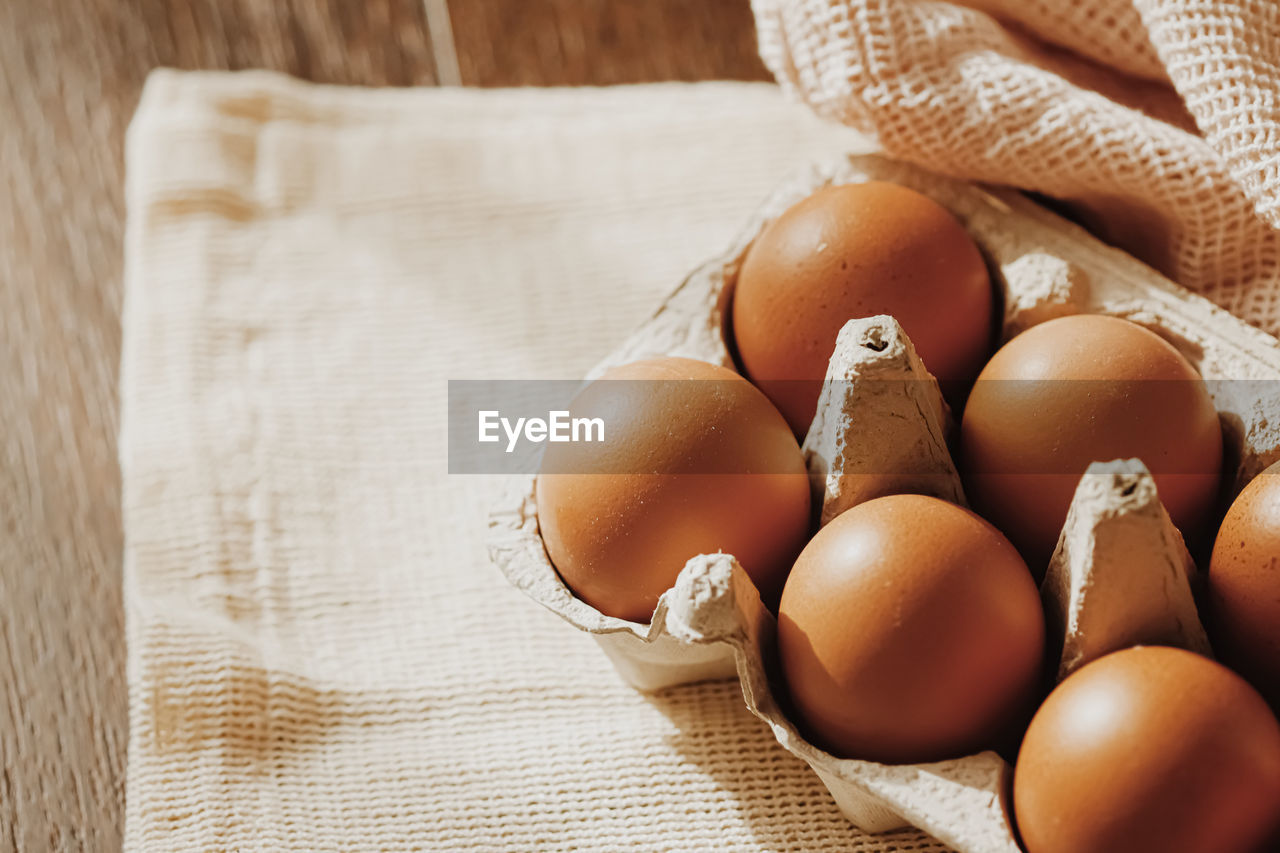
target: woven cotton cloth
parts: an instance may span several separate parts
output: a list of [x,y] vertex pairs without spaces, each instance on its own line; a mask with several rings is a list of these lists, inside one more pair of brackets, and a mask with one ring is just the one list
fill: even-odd
[[875,135],[886,153],[957,177],[1008,184],[1070,201],[1095,231],[1270,332],[1280,333],[1280,117],[1280,4],[1270,0],[867,0],[754,0],[762,57],[786,89],[825,115]]
[[128,851],[667,850],[942,851],[915,831],[865,837],[844,821],[818,779],[745,710],[735,681],[684,687],[646,698],[623,685],[594,643],[508,586],[483,551],[485,515],[496,484],[486,477],[449,476],[446,461],[446,379],[579,378],[698,263],[722,249],[773,185],[802,164],[861,144],[845,128],[822,123],[769,86],[722,84],[555,91],[363,91],[309,86],[274,76],[157,73],[149,82],[130,133],[121,453],[124,480],[130,727],[126,844]]

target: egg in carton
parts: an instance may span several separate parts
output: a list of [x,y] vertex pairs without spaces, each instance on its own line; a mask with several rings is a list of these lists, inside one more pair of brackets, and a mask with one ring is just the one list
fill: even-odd
[[[962,853],[1016,853],[1020,850],[1012,825],[1009,797],[1012,768],[995,750],[929,763],[891,765],[835,756],[814,745],[790,717],[776,658],[776,620],[761,602],[751,580],[731,555],[696,556],[687,563],[661,606],[668,634],[692,645],[726,644],[734,649],[743,696],[749,709],[768,724],[782,747],[808,763],[825,784],[844,815],[862,830],[876,833],[914,825]],[[1137,459],[1091,465],[1077,491],[1042,591],[1051,614],[1059,615],[1057,636],[1063,643],[1058,680],[1098,656],[1137,644],[1175,645],[1208,653],[1208,642],[1196,614],[1186,571],[1191,559],[1157,496],[1153,478]],[[1117,556],[1114,536],[1128,541]],[[1140,559],[1131,562],[1126,556],[1141,551]]]
[[[895,182],[928,195],[955,215],[982,250],[1004,301],[1003,340],[1045,320],[1076,313],[1105,313],[1145,325],[1172,343],[1206,378],[1234,462],[1233,493],[1280,455],[1280,398],[1260,396],[1254,383],[1214,381],[1272,379],[1280,375],[1280,343],[1014,192],[984,189],[875,156],[855,156],[787,183],[768,200],[726,252],[696,270],[633,335],[591,372],[589,379],[616,365],[654,356],[682,356],[734,367],[724,328],[732,285],[750,243],[768,221],[821,186],[875,180]],[[917,825],[964,853],[1017,850],[1006,805],[1010,766],[994,751],[925,765],[886,765],[833,757],[804,739],[773,696],[777,673],[770,673],[774,623],[746,576],[730,555],[705,555],[690,561],[647,625],[606,616],[573,596],[550,563],[538,532],[533,476],[518,480],[490,516],[490,552],[512,583],[598,641],[626,681],[645,691],[737,673],[749,708],[768,722],[781,744],[814,767],[849,820],[869,832]],[[1157,496],[1154,482],[1138,461],[1095,464],[1081,481],[1042,588],[1050,620],[1050,641],[1061,645],[1060,678],[1104,652],[1141,642],[1159,642],[1208,651],[1188,584],[1194,565]],[[875,317],[846,323],[834,351],[818,409],[803,447],[824,523],[850,506],[881,495],[905,492],[930,494],[964,504],[963,492],[947,449],[949,413],[932,379],[893,318]]]

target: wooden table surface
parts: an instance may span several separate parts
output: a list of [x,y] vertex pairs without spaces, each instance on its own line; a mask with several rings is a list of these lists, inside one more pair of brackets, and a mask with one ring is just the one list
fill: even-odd
[[0,449],[0,690],[0,851],[115,850],[121,847],[127,738],[127,705],[121,581],[120,477],[116,459],[123,216],[123,136],[148,70],[158,66],[198,69],[272,68],[318,82],[360,85],[564,85],[728,78],[769,79],[757,57],[748,0],[102,0],[78,4],[51,0],[0,0]]

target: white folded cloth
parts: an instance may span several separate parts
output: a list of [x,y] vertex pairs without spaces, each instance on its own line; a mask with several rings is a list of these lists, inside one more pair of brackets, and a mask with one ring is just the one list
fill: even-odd
[[917,833],[864,837],[841,818],[819,780],[744,709],[735,681],[704,684],[645,698],[622,684],[594,643],[508,587],[482,548],[491,479],[446,473],[446,379],[580,377],[700,261],[721,250],[773,184],[806,163],[864,143],[762,85],[712,84],[569,90],[355,90],[304,85],[275,75],[156,73],[149,82],[129,136],[127,261],[121,452],[124,480],[130,722],[126,848],[131,851],[212,850],[674,850],[941,851]]

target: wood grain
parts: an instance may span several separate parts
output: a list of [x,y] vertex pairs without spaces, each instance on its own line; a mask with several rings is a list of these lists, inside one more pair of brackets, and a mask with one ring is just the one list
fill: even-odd
[[772,79],[757,56],[753,18],[747,0],[616,0],[612,3],[580,0],[451,0],[449,8],[463,84],[482,86],[537,85],[611,85],[661,80]]
[[[0,692],[0,851],[115,850],[122,846],[127,707],[121,580],[120,476],[116,460],[123,212],[123,136],[148,70],[161,65],[189,69],[271,68],[319,82],[364,85],[431,85],[437,78],[431,35],[451,41],[453,34],[429,31],[422,0],[108,0],[75,4],[29,0],[0,0]],[[456,0],[449,5],[463,82],[484,85],[611,83],[722,77],[762,79],[747,0],[688,3],[671,0]]]

